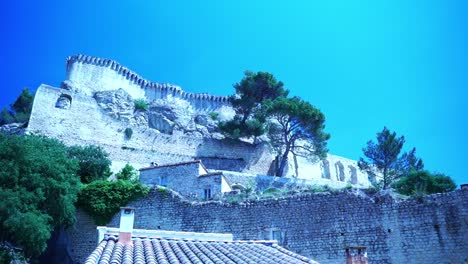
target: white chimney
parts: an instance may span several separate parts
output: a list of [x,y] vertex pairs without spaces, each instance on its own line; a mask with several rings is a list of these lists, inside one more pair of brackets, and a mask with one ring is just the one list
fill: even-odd
[[119,228],[119,239],[118,237],[119,242],[126,244],[129,243],[131,244],[132,242],[131,238],[132,236],[134,222],[134,218],[135,208],[125,207],[121,207],[120,225]]

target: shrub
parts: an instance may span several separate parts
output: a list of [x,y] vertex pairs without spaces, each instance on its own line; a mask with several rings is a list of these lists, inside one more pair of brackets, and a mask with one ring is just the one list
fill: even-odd
[[135,99],[134,102],[135,110],[147,111],[149,107],[148,108],[148,103],[143,99]]
[[351,183],[347,183],[347,184],[343,189],[343,190],[348,191],[353,189],[353,187]]
[[169,192],[168,188],[167,188],[163,186],[158,186],[157,185],[156,190],[163,194],[168,194]]
[[82,189],[78,198],[78,206],[88,213],[94,220],[97,225],[104,225],[108,223],[116,213],[118,213],[121,207],[127,205],[128,203],[146,195],[149,193],[149,189],[144,185],[139,183],[120,180],[115,181],[99,180],[86,185]]
[[414,171],[403,177],[392,185],[396,190],[398,192],[405,195],[416,196],[421,196],[427,194],[440,193],[449,192],[455,190],[456,185],[453,180],[449,177],[443,174],[432,174],[427,171]]
[[137,181],[138,179],[138,173],[134,167],[127,163],[116,175],[116,179],[120,180],[129,181]]
[[219,117],[219,113],[215,112],[210,112],[209,115],[210,116],[212,120],[217,120]]
[[233,196],[229,196],[225,198],[225,201],[230,204],[239,204],[244,201],[243,197],[239,196],[240,195],[237,195]]
[[77,173],[80,177],[82,183],[89,183],[95,180],[100,180],[107,179],[112,173],[110,170],[111,161],[108,158],[109,154],[102,148],[103,147],[90,145],[88,146],[73,146],[68,149],[68,154],[70,158],[75,160],[79,163],[79,168]]
[[131,139],[132,135],[133,135],[133,131],[132,128],[126,128],[124,132],[126,140],[127,139]]

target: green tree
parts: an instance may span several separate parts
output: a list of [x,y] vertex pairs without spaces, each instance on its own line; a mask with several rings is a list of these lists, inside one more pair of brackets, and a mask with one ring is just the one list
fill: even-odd
[[0,243],[8,242],[23,248],[23,252],[26,257],[36,256],[45,250],[51,232],[55,227],[72,225],[74,221],[75,209],[74,205],[76,201],[80,183],[76,173],[78,166],[76,161],[68,159],[66,146],[56,140],[40,136],[29,136],[5,135],[0,133],[0,229]]
[[414,195],[418,196],[427,194],[448,192],[452,191],[456,189],[456,185],[450,177],[440,173],[432,174],[427,171],[423,170],[421,171],[413,171],[406,175],[402,177],[392,185],[396,190],[398,192],[405,195]]
[[404,153],[400,155],[402,149],[405,142],[404,136],[397,137],[396,132],[392,132],[385,127],[381,132],[377,133],[377,141],[376,143],[371,140],[367,142],[367,146],[362,150],[367,159],[361,157],[358,163],[359,168],[367,173],[375,179],[380,176],[382,177],[382,188],[385,189],[389,187],[392,182],[413,170],[422,170],[424,166],[422,160],[416,157],[415,154],[416,149],[414,148],[408,153]]
[[148,194],[149,189],[142,184],[135,182],[120,180],[112,181],[102,180],[98,180],[84,186],[80,193],[78,203],[79,207],[81,208],[91,215],[97,225],[104,225],[110,222],[113,216],[118,212],[121,207],[138,198]]
[[4,107],[0,115],[0,125],[16,122],[23,123],[28,121],[31,113],[34,99],[34,95],[26,88],[24,88],[21,93],[18,97],[13,104],[10,105],[11,111]]
[[107,179],[112,173],[110,169],[111,162],[108,157],[108,153],[106,153],[102,147],[98,146],[88,145],[90,146],[74,146],[70,147],[68,151],[69,157],[77,161],[79,165],[78,174],[80,177],[82,183],[89,183],[93,181],[98,180]]
[[12,112],[10,111],[5,107],[4,107],[0,113],[0,126],[5,124],[14,123],[15,121],[15,119]]
[[300,156],[310,158],[325,158],[327,152],[326,145],[330,135],[324,132],[325,124],[325,117],[323,113],[309,103],[297,97],[289,98],[279,97],[274,100],[265,103],[266,114],[272,120],[269,131],[272,146],[278,151],[279,163],[276,170],[276,176],[284,176],[284,170],[287,164],[289,154],[291,153],[295,156]]
[[129,181],[136,181],[138,178],[138,173],[134,167],[129,164],[126,164],[116,175],[116,179],[120,180]]
[[236,113],[235,117],[231,120],[226,122],[220,122],[219,127],[228,137],[236,138],[254,136],[259,136],[265,133],[264,122],[265,124],[265,117],[262,110],[262,103],[266,100],[272,100],[280,96],[287,96],[288,91],[283,88],[283,84],[281,81],[277,81],[273,75],[267,72],[260,72],[254,73],[246,70],[244,78],[240,82],[233,85],[235,89],[235,94],[230,97],[230,101]]

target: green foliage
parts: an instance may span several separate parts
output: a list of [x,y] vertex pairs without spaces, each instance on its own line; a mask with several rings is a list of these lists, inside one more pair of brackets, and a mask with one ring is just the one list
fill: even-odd
[[135,98],[134,103],[135,110],[146,111],[147,111],[149,107],[147,102],[143,99],[136,99]]
[[398,192],[405,195],[418,196],[435,193],[440,193],[449,192],[455,190],[456,186],[454,182],[450,177],[443,174],[432,174],[427,171],[413,171],[407,175],[402,177],[396,182],[391,185]]
[[74,205],[76,201],[80,183],[76,173],[78,166],[77,162],[68,158],[67,153],[67,147],[55,139],[31,135],[25,136],[5,135],[0,133],[0,230],[0,244],[6,241],[23,248],[23,252],[26,257],[36,256],[43,252],[52,230],[59,226],[71,226],[74,222],[75,209]]
[[288,91],[283,88],[283,84],[280,80],[279,83],[272,74],[265,72],[260,72],[254,73],[247,70],[243,79],[238,83],[234,84],[236,94],[230,97],[230,101],[236,113],[235,117],[231,120],[226,122],[220,122],[219,125],[220,130],[227,136],[231,138],[237,139],[241,137],[258,136],[265,133],[264,125],[265,121],[264,111],[262,109],[262,103],[266,100],[272,100],[280,96],[287,96]]
[[347,183],[347,185],[342,189],[348,191],[353,189],[353,187],[351,183]]
[[10,264],[13,259],[13,252],[11,252],[8,248],[4,247],[0,247],[0,264]]
[[259,136],[265,133],[265,128],[263,122],[257,119],[250,119],[243,122],[240,116],[235,116],[232,120],[221,122],[217,125],[223,133],[229,137],[234,139],[238,139],[244,137]]
[[209,115],[212,120],[217,120],[219,117],[219,113],[215,112],[210,112]]
[[90,146],[73,146],[69,148],[68,152],[70,158],[77,161],[79,165],[78,174],[80,177],[82,183],[89,183],[96,180],[100,180],[107,179],[112,173],[110,170],[111,161],[108,158],[108,153],[105,152],[102,147],[98,146],[88,145]]
[[326,145],[330,135],[324,132],[325,124],[325,117],[323,113],[309,103],[297,97],[289,98],[279,97],[272,101],[267,101],[264,103],[267,115],[275,121],[271,123],[269,133],[272,146],[276,149],[279,155],[279,165],[276,170],[276,176],[284,176],[284,169],[287,164],[288,156],[291,152],[294,155],[313,159],[326,157],[327,150]]
[[84,186],[79,194],[78,205],[89,214],[92,216],[97,225],[104,225],[108,223],[116,213],[118,213],[121,207],[126,205],[130,202],[146,195],[149,193],[149,189],[140,183],[121,180],[114,181],[98,180],[99,181],[94,181]]
[[313,185],[309,187],[308,190],[313,193],[317,193],[328,192],[332,191],[332,188],[327,185],[321,186],[317,185]]
[[366,172],[375,179],[380,173],[382,177],[382,188],[385,189],[389,187],[391,183],[402,176],[407,174],[412,170],[422,170],[424,166],[422,160],[416,157],[415,154],[416,149],[414,148],[408,153],[403,153],[401,156],[400,153],[405,142],[404,136],[397,137],[396,132],[390,132],[390,130],[385,127],[381,132],[377,133],[377,143],[370,141],[367,142],[367,146],[363,148],[363,152],[367,159],[366,161],[362,156],[358,162],[360,169]]
[[26,88],[24,88],[21,93],[18,97],[13,104],[10,105],[11,111],[4,107],[0,114],[0,125],[17,122],[19,123],[23,123],[28,121],[31,113],[34,97],[34,95]]
[[276,187],[271,187],[266,189],[261,193],[266,194],[270,194],[281,193],[281,189],[275,188]]
[[4,107],[0,113],[0,125],[8,124],[16,122],[15,121],[15,119],[14,114],[5,107]]
[[232,204],[239,204],[244,201],[244,198],[243,197],[239,195],[234,195],[236,196],[229,196],[225,198],[225,202]]
[[131,139],[131,138],[133,134],[133,132],[132,128],[127,128],[124,130],[125,138],[127,139]]
[[156,190],[163,194],[167,194],[169,193],[169,189],[163,186],[158,186],[157,185]]
[[273,187],[271,187],[266,189],[261,193],[261,197],[263,198],[276,197],[283,195],[285,191],[281,189]]
[[138,173],[136,169],[132,166],[130,164],[126,164],[116,175],[116,179],[120,180],[129,181],[137,181],[138,179]]

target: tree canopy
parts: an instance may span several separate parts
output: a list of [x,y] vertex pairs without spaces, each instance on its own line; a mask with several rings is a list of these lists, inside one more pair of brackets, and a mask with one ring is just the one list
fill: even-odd
[[259,136],[265,133],[265,118],[264,113],[262,110],[262,103],[266,100],[272,100],[280,96],[287,96],[288,91],[283,88],[283,84],[281,81],[277,81],[273,75],[267,72],[260,72],[254,73],[246,70],[244,78],[240,82],[233,85],[235,89],[235,94],[230,97],[230,101],[236,113],[233,119],[219,124],[220,129],[229,137],[237,139],[241,137]]
[[367,146],[363,150],[366,159],[361,157],[358,162],[360,169],[366,172],[374,178],[381,176],[382,178],[382,187],[385,189],[389,187],[392,182],[413,170],[422,170],[424,166],[422,160],[415,155],[416,150],[414,147],[410,152],[406,152],[400,155],[402,149],[405,142],[404,136],[397,137],[396,132],[392,132],[388,129],[385,126],[382,131],[377,134],[377,143],[371,140],[367,142]]
[[270,126],[269,133],[272,145],[278,152],[279,156],[279,164],[276,170],[276,176],[284,176],[284,170],[287,164],[289,154],[291,153],[295,156],[299,156],[313,159],[318,158],[325,158],[327,153],[326,145],[330,135],[324,132],[325,124],[325,117],[323,113],[309,103],[297,97],[289,98],[283,97],[279,97],[274,100],[266,102],[265,105],[267,115],[272,121]]
[[127,163],[119,172],[115,174],[116,178],[116,179],[120,180],[129,181],[137,181],[138,179],[138,173],[136,169],[134,167]]
[[80,183],[76,173],[78,166],[77,162],[68,158],[66,146],[54,139],[30,135],[26,136],[6,135],[0,133],[0,202],[0,229],[0,242],[6,241],[22,248],[26,257],[37,256],[44,250],[51,231],[57,226],[70,226],[74,221],[75,209],[74,205],[76,201]]
[[108,157],[108,153],[100,146],[89,145],[87,146],[73,146],[68,149],[69,157],[77,161],[79,166],[78,170],[78,174],[81,179],[81,183],[89,183],[96,180],[100,180],[107,179],[112,173],[110,169],[111,162]]
[[10,109],[5,108],[4,107],[0,113],[0,125],[17,122],[22,123],[28,121],[31,113],[34,97],[34,95],[26,88],[24,88],[21,93],[18,97],[13,104],[10,105]]
[[413,171],[406,175],[400,178],[400,179],[391,185],[398,192],[405,195],[414,195],[419,196],[427,194],[440,193],[448,192],[452,191],[456,189],[456,185],[450,177],[440,173],[433,174],[427,171],[424,170],[420,171]]
[[313,159],[326,157],[327,150],[326,145],[330,135],[324,132],[325,122],[325,117],[323,113],[309,103],[297,97],[288,98],[289,91],[285,89],[283,82],[277,80],[272,74],[265,72],[254,73],[247,70],[243,79],[234,85],[236,93],[230,97],[230,101],[236,113],[233,119],[226,122],[220,122],[219,127],[226,136],[236,139],[246,137],[263,135],[268,131],[271,145],[278,153],[275,175],[284,176],[289,154]]

